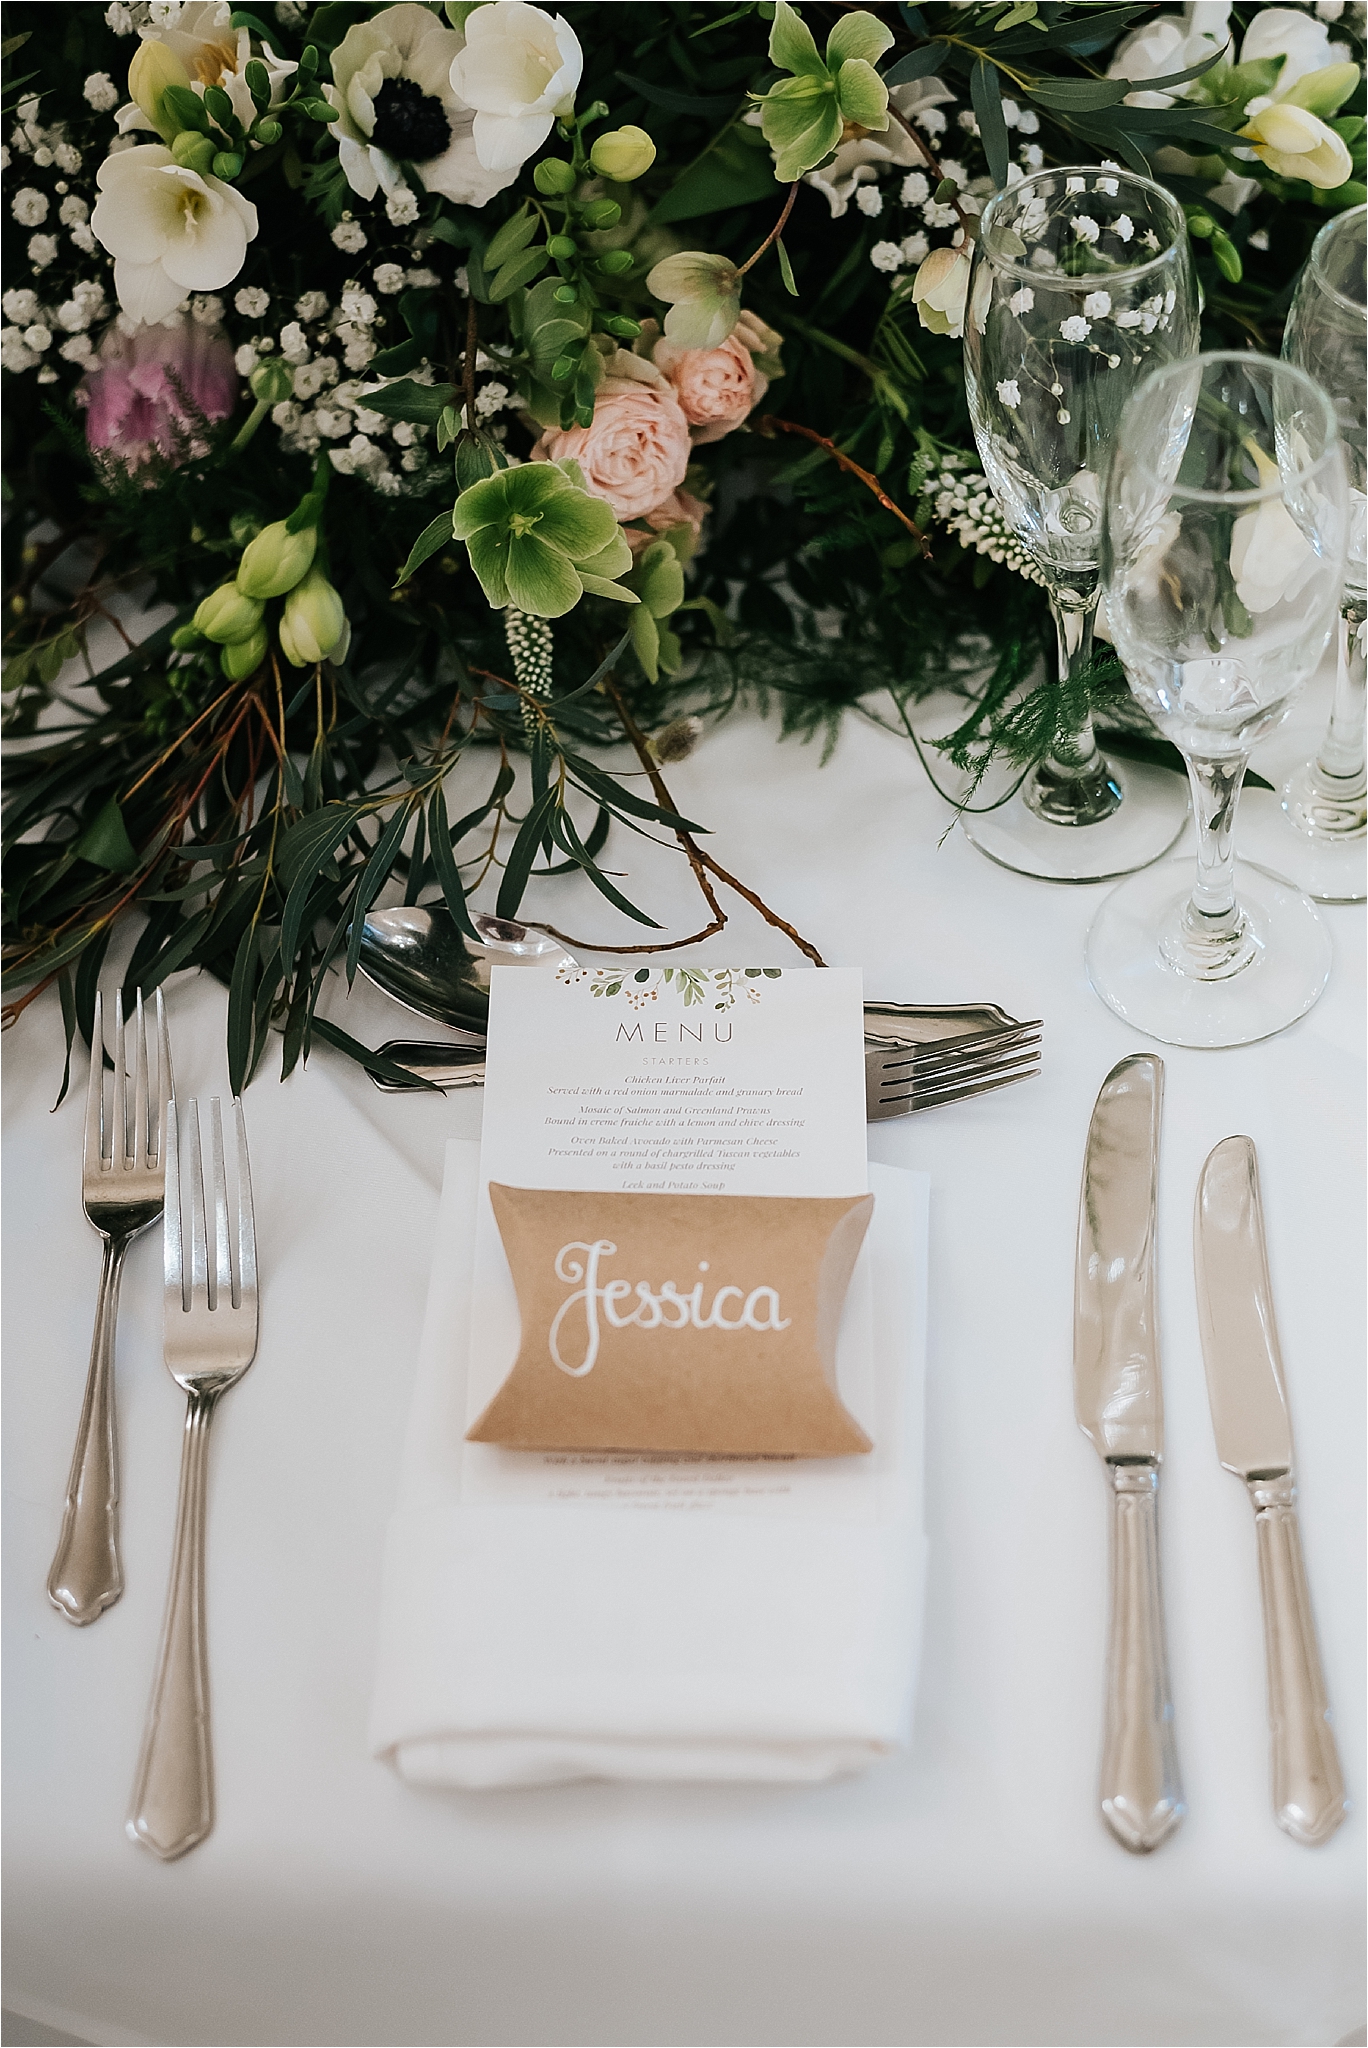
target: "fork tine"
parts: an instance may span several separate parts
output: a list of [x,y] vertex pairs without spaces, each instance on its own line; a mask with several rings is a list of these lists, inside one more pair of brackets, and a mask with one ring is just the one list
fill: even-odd
[[157,1018],[159,1083],[156,1104],[159,1119],[168,1102],[175,1102],[175,1089],[171,1050],[162,987],[156,989],[156,1014]]
[[135,1165],[143,1169],[152,1163],[149,1111],[148,1067],[145,1014],[142,993],[140,987],[136,992],[136,1027],[133,1138],[132,1154]]
[[191,1236],[191,1261],[189,1296],[191,1308],[206,1305],[208,1297],[206,1218],[200,1126],[197,1100],[189,1100],[189,1141]]
[[125,1052],[125,1028],[121,990],[115,989],[115,1010],[114,1087],[111,1141],[111,1164],[116,1171],[126,1164],[128,1156],[127,1103]]
[[1036,1022],[907,1047],[892,1047],[880,1060],[881,1071],[904,1067],[915,1067],[919,1072],[946,1063],[953,1064],[974,1057],[983,1052],[1005,1050],[1015,1045],[1039,1043],[1042,1025]]
[[94,1012],[91,1036],[91,1058],[84,1141],[84,1166],[86,1173],[98,1172],[103,1167],[103,1063],[104,1057],[102,995],[97,988],[94,1003]]
[[943,1078],[969,1074],[1007,1059],[1028,1057],[1040,1052],[1040,1038],[1027,1036],[1002,1043],[977,1046],[970,1051],[911,1063],[891,1060],[879,1069],[880,1086],[904,1082],[920,1085]]
[[1040,1054],[1038,1048],[999,1059],[985,1060],[972,1067],[953,1069],[926,1079],[906,1077],[880,1088],[875,1106],[876,1114],[882,1116],[904,1114],[1008,1084],[1013,1081],[1027,1078],[1040,1071]]
[[234,1097],[237,1143],[238,1179],[238,1253],[240,1301],[255,1308],[257,1281],[253,1199],[243,1104],[240,1097]]
[[174,1300],[184,1312],[185,1307],[180,1172],[176,1105],[172,1100],[167,1106],[163,1140],[165,1164],[164,1233],[164,1283],[168,1306]]
[[219,1098],[211,1098],[211,1153],[214,1196],[215,1269],[211,1307],[231,1306],[233,1293],[221,1106]]
[[913,1100],[909,1106],[913,1112],[950,1102],[965,1099],[996,1090],[1039,1073],[1039,1065],[1032,1065],[1016,1071],[984,1076],[962,1086],[945,1089],[926,1098]]

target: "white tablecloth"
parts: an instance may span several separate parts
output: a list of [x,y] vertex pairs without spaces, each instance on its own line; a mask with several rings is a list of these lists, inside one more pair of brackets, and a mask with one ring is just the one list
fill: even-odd
[[[1327,910],[1336,956],[1331,990],[1304,1022],[1266,1045],[1224,1053],[1168,1052],[1158,1263],[1168,1424],[1162,1535],[1179,1746],[1191,1812],[1173,1842],[1141,1861],[1114,1845],[1095,1812],[1106,1573],[1104,1476],[1072,1419],[1072,1251],[1083,1136],[1102,1075],[1140,1041],[1086,987],[1081,945],[1101,892],[1035,883],[990,866],[953,832],[906,745],[850,720],[831,765],[746,718],[715,732],[670,781],[684,809],[716,824],[716,851],[838,962],[864,964],[869,997],[995,1002],[1046,1024],[1044,1072],[1028,1085],[871,1130],[871,1156],[931,1174],[927,1614],[913,1750],[854,1779],[808,1789],[596,1785],[489,1794],[415,1792],[366,1753],[379,1575],[415,1363],[445,1138],[478,1131],[480,1095],[382,1096],[325,1049],[284,1088],[266,1072],[247,1097],[265,1288],[258,1363],[219,1411],[212,1449],[208,1586],[219,1821],[206,1845],[166,1868],[128,1844],[121,1831],[162,1611],[183,1407],[159,1360],[159,1250],[154,1233],[134,1247],[125,1280],[118,1350],[127,1593],[91,1630],[72,1630],[43,1597],[83,1384],[99,1255],[78,1207],[81,1088],[51,1117],[62,1059],[56,1000],[38,1001],[6,1044],[6,1542],[8,1735],[6,2003],[46,2023],[107,2043],[1334,2043],[1362,2021],[1364,1371],[1361,1321],[1364,911]],[[1215,1459],[1195,1322],[1189,1223],[1197,1170],[1215,1140],[1239,1130],[1257,1139],[1296,1439],[1308,1563],[1354,1813],[1328,1846],[1308,1852],[1278,1833],[1269,1813],[1261,1628],[1249,1503]],[[181,1093],[224,1092],[222,990],[184,977],[169,992]],[[621,834],[609,853],[674,931],[702,920],[680,858]],[[604,904],[577,881],[542,885],[541,910],[566,931],[621,939]],[[703,958],[789,964],[787,943],[742,906]],[[358,991],[347,1021],[368,1042],[406,1032],[399,1012]]]

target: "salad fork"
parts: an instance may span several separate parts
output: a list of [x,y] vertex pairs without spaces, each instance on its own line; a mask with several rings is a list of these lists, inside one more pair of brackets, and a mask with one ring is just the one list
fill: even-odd
[[175,1092],[162,991],[156,990],[157,1051],[155,1088],[149,1085],[148,1045],[142,993],[136,995],[136,1036],[132,1117],[130,1125],[122,991],[114,997],[115,1042],[112,1106],[106,1115],[102,994],[95,997],[83,1159],[83,1201],[88,1220],[104,1239],[104,1256],[91,1354],[59,1541],[46,1586],[51,1603],[74,1625],[87,1625],[122,1595],[123,1578],[118,1539],[118,1475],[114,1385],[115,1336],[121,1275],[128,1244],[162,1214],[164,1190],[163,1108]]
[[866,1114],[871,1123],[979,1095],[1039,1072],[1042,1025],[1039,1019],[1021,1024],[996,1005],[923,1006],[888,1003],[865,1004]]
[[187,1395],[173,1557],[158,1661],[127,1825],[129,1837],[166,1862],[184,1854],[207,1836],[214,1825],[214,1803],[204,1591],[205,1484],[209,1426],[219,1397],[245,1373],[255,1356],[258,1328],[257,1273],[250,1173],[242,1101],[235,1097],[238,1190],[235,1217],[230,1220],[220,1102],[210,1101],[214,1222],[213,1261],[209,1256],[198,1106],[188,1103],[189,1203],[188,1234],[180,1164],[180,1135],[174,1102],[168,1107],[165,1242],[164,1350],[170,1375]]

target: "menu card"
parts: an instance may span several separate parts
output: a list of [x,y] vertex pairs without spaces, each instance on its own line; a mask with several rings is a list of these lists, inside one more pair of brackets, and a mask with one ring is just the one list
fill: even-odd
[[[565,969],[553,976],[525,969],[494,968],[491,991],[466,1425],[480,1416],[507,1376],[520,1347],[517,1298],[487,1193],[489,1181],[547,1190],[847,1197],[867,1190],[862,983],[858,970],[612,967]],[[460,1451],[462,1494],[469,1499],[740,1510],[778,1504],[806,1512],[823,1500],[842,1515],[877,1513],[881,1416],[873,1357],[868,1256],[862,1253],[847,1296],[836,1355],[841,1398],[876,1444],[873,1457],[859,1460],[723,1459],[664,1453],[529,1452],[465,1442]]]

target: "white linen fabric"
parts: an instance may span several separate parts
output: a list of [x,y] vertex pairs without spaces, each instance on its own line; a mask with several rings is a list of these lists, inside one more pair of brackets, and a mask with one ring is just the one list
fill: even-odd
[[[385,1536],[403,1465],[448,1137],[477,1138],[482,1098],[384,1096],[323,1047],[282,1087],[268,1067],[247,1094],[263,1285],[261,1350],[216,1417],[209,1459],[207,1601],[218,1819],[208,1841],[166,1868],[123,1837],[165,1593],[184,1403],[160,1362],[161,1252],[153,1231],[133,1247],[124,1279],[117,1351],[126,1593],[92,1628],[74,1630],[45,1601],[90,1343],[100,1246],[80,1212],[81,1080],[57,1112],[63,1028],[52,989],[5,1036],[5,2004],[54,2028],[108,2044],[889,2044],[889,2048],[1112,2048],[1335,2043],[1362,2025],[1365,1828],[1363,1242],[1364,910],[1327,909],[1336,956],[1328,992],[1304,1020],[1268,1043],[1217,1054],[1166,1049],[1156,1273],[1167,1421],[1160,1535],[1186,1821],[1153,1857],[1131,1858],[1109,1838],[1096,1809],[1107,1586],[1105,1479],[1074,1421],[1070,1370],[1075,1227],[1084,1135],[1099,1085],[1113,1062],[1147,1045],[1100,1004],[1083,974],[1083,938],[1106,888],[1059,888],[993,867],[958,834],[904,741],[850,718],[829,765],[758,720],[737,716],[667,776],[684,814],[715,824],[717,853],[836,962],[864,966],[871,999],[998,1003],[1045,1022],[1042,1074],[1026,1084],[870,1129],[874,1160],[927,1172],[932,1187],[925,1441],[926,1597],[912,1744],[856,1775],[815,1785],[585,1783],[501,1792],[415,1791],[368,1751]],[[1234,1131],[1256,1139],[1296,1451],[1307,1568],[1353,1811],[1328,1845],[1306,1851],[1272,1824],[1255,1535],[1245,1489],[1216,1463],[1192,1290],[1192,1198],[1203,1159]],[[176,977],[168,997],[180,1091],[224,1094],[224,991],[205,977]],[[696,928],[698,895],[677,852],[628,837],[629,891],[677,934]],[[625,938],[588,882],[540,883],[529,907],[571,933]],[[731,928],[686,959],[792,964],[789,945],[739,905]],[[365,1042],[432,1032],[359,985],[332,1013]],[[1324,731],[1324,688],[1256,765],[1274,783]],[[482,756],[449,793],[458,810],[477,803],[492,771]]]
[[870,1176],[876,1207],[847,1306],[872,1282],[873,1342],[883,1469],[854,1474],[864,1512],[786,1510],[782,1494],[739,1514],[727,1500],[683,1505],[486,1504],[461,1499],[458,1468],[466,1414],[465,1359],[479,1168],[478,1147],[449,1142],[434,1261],[397,1511],[388,1538],[372,1743],[413,1784],[476,1787],[560,1782],[577,1778],[812,1782],[861,1767],[905,1745],[910,1726],[921,1610],[922,1390],[926,1289],[925,1177],[876,1166]]

